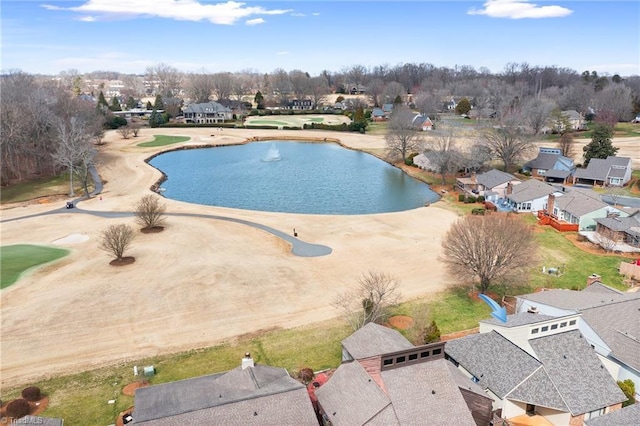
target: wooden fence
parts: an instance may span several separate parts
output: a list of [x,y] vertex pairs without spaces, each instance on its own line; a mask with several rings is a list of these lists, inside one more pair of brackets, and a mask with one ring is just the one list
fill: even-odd
[[578,224],[573,224],[563,221],[559,221],[545,212],[541,210],[537,212],[540,226],[541,225],[550,225],[555,229],[561,232],[576,232],[580,229]]
[[627,277],[630,277],[636,280],[640,280],[640,265],[634,264],[636,263],[631,263],[621,262],[619,269],[619,273]]

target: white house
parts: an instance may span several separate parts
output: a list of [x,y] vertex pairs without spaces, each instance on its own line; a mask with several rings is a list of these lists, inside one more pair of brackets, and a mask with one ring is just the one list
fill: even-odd
[[506,201],[513,211],[520,212],[528,212],[535,213],[540,210],[544,210],[547,205],[548,196],[555,193],[559,195],[562,194],[552,186],[534,179],[531,179],[516,185],[509,184],[506,191]]

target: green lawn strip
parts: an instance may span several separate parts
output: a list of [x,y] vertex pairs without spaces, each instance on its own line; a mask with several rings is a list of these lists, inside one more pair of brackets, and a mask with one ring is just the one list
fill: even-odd
[[69,254],[69,250],[44,246],[28,245],[12,245],[0,247],[0,289],[3,289],[15,283],[19,278],[21,274],[30,269],[61,258]]
[[258,125],[268,125],[285,126],[289,126],[293,125],[292,123],[283,121],[273,120],[252,120],[245,123],[245,126]]
[[[340,365],[341,359],[341,341],[352,332],[343,322],[333,320],[313,326],[284,330],[269,331],[259,335],[240,337],[232,343],[176,354],[166,355],[129,362],[125,365],[103,368],[77,374],[44,380],[3,391],[1,397],[4,402],[20,396],[21,389],[29,385],[38,386],[50,399],[50,404],[43,416],[65,419],[65,425],[113,424],[117,414],[133,405],[135,399],[123,395],[121,391],[124,386],[140,378],[134,377],[132,368],[136,364],[141,371],[144,366],[153,365],[158,373],[149,380],[153,384],[157,384],[226,371],[238,367],[245,352],[250,352],[256,362],[285,368],[293,375],[302,368],[309,367],[315,371]],[[115,398],[115,404],[107,404]]]
[[324,117],[312,117],[306,120],[307,121],[312,121],[310,122],[321,123],[325,121]]
[[[27,201],[43,197],[62,195],[68,195],[70,182],[68,173],[65,173],[60,176],[40,178],[22,183],[12,184],[3,188],[0,192],[0,203],[10,203]],[[73,182],[75,194],[79,196],[84,194],[84,190],[78,179],[74,178]],[[93,190],[92,180],[90,186],[89,191]]]
[[154,135],[154,140],[138,144],[137,146],[142,147],[156,147],[169,145],[177,143],[185,142],[191,139],[190,137],[180,136]]

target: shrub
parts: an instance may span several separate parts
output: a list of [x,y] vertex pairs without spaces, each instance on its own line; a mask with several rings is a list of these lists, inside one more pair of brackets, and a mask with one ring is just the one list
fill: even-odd
[[635,396],[634,398],[635,392],[635,386],[634,382],[630,379],[625,379],[627,380],[617,382],[620,388],[628,399],[623,402],[622,406],[625,407],[636,403]]
[[31,386],[24,389],[23,389],[21,394],[22,396],[25,400],[34,402],[40,400],[41,398],[41,392],[39,388],[34,386]]
[[306,384],[307,384],[312,381],[314,377],[314,373],[312,369],[308,368],[302,368],[298,373],[297,377],[300,380]]
[[484,215],[485,213],[485,209],[483,208],[475,208],[470,212],[474,215]]
[[485,197],[483,196],[478,196],[477,198],[477,202],[480,203],[484,203],[485,199]]
[[31,408],[28,401],[22,398],[19,398],[9,402],[6,408],[6,416],[16,419],[22,418],[30,413]]
[[431,322],[424,330],[424,344],[426,344],[440,341],[441,333],[435,321],[431,321]]
[[475,203],[476,201],[476,197],[474,196],[470,196],[466,198],[465,203]]
[[465,200],[465,195],[463,194],[459,194],[458,197],[458,201],[460,202],[464,202]]

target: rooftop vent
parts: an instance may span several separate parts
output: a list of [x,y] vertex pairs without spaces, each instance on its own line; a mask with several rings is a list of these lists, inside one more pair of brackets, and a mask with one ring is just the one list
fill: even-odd
[[536,306],[532,306],[527,309],[528,314],[529,313],[536,314],[539,312]]
[[249,352],[247,352],[242,360],[242,364],[241,365],[243,370],[249,367],[254,367],[254,361],[251,356]]

